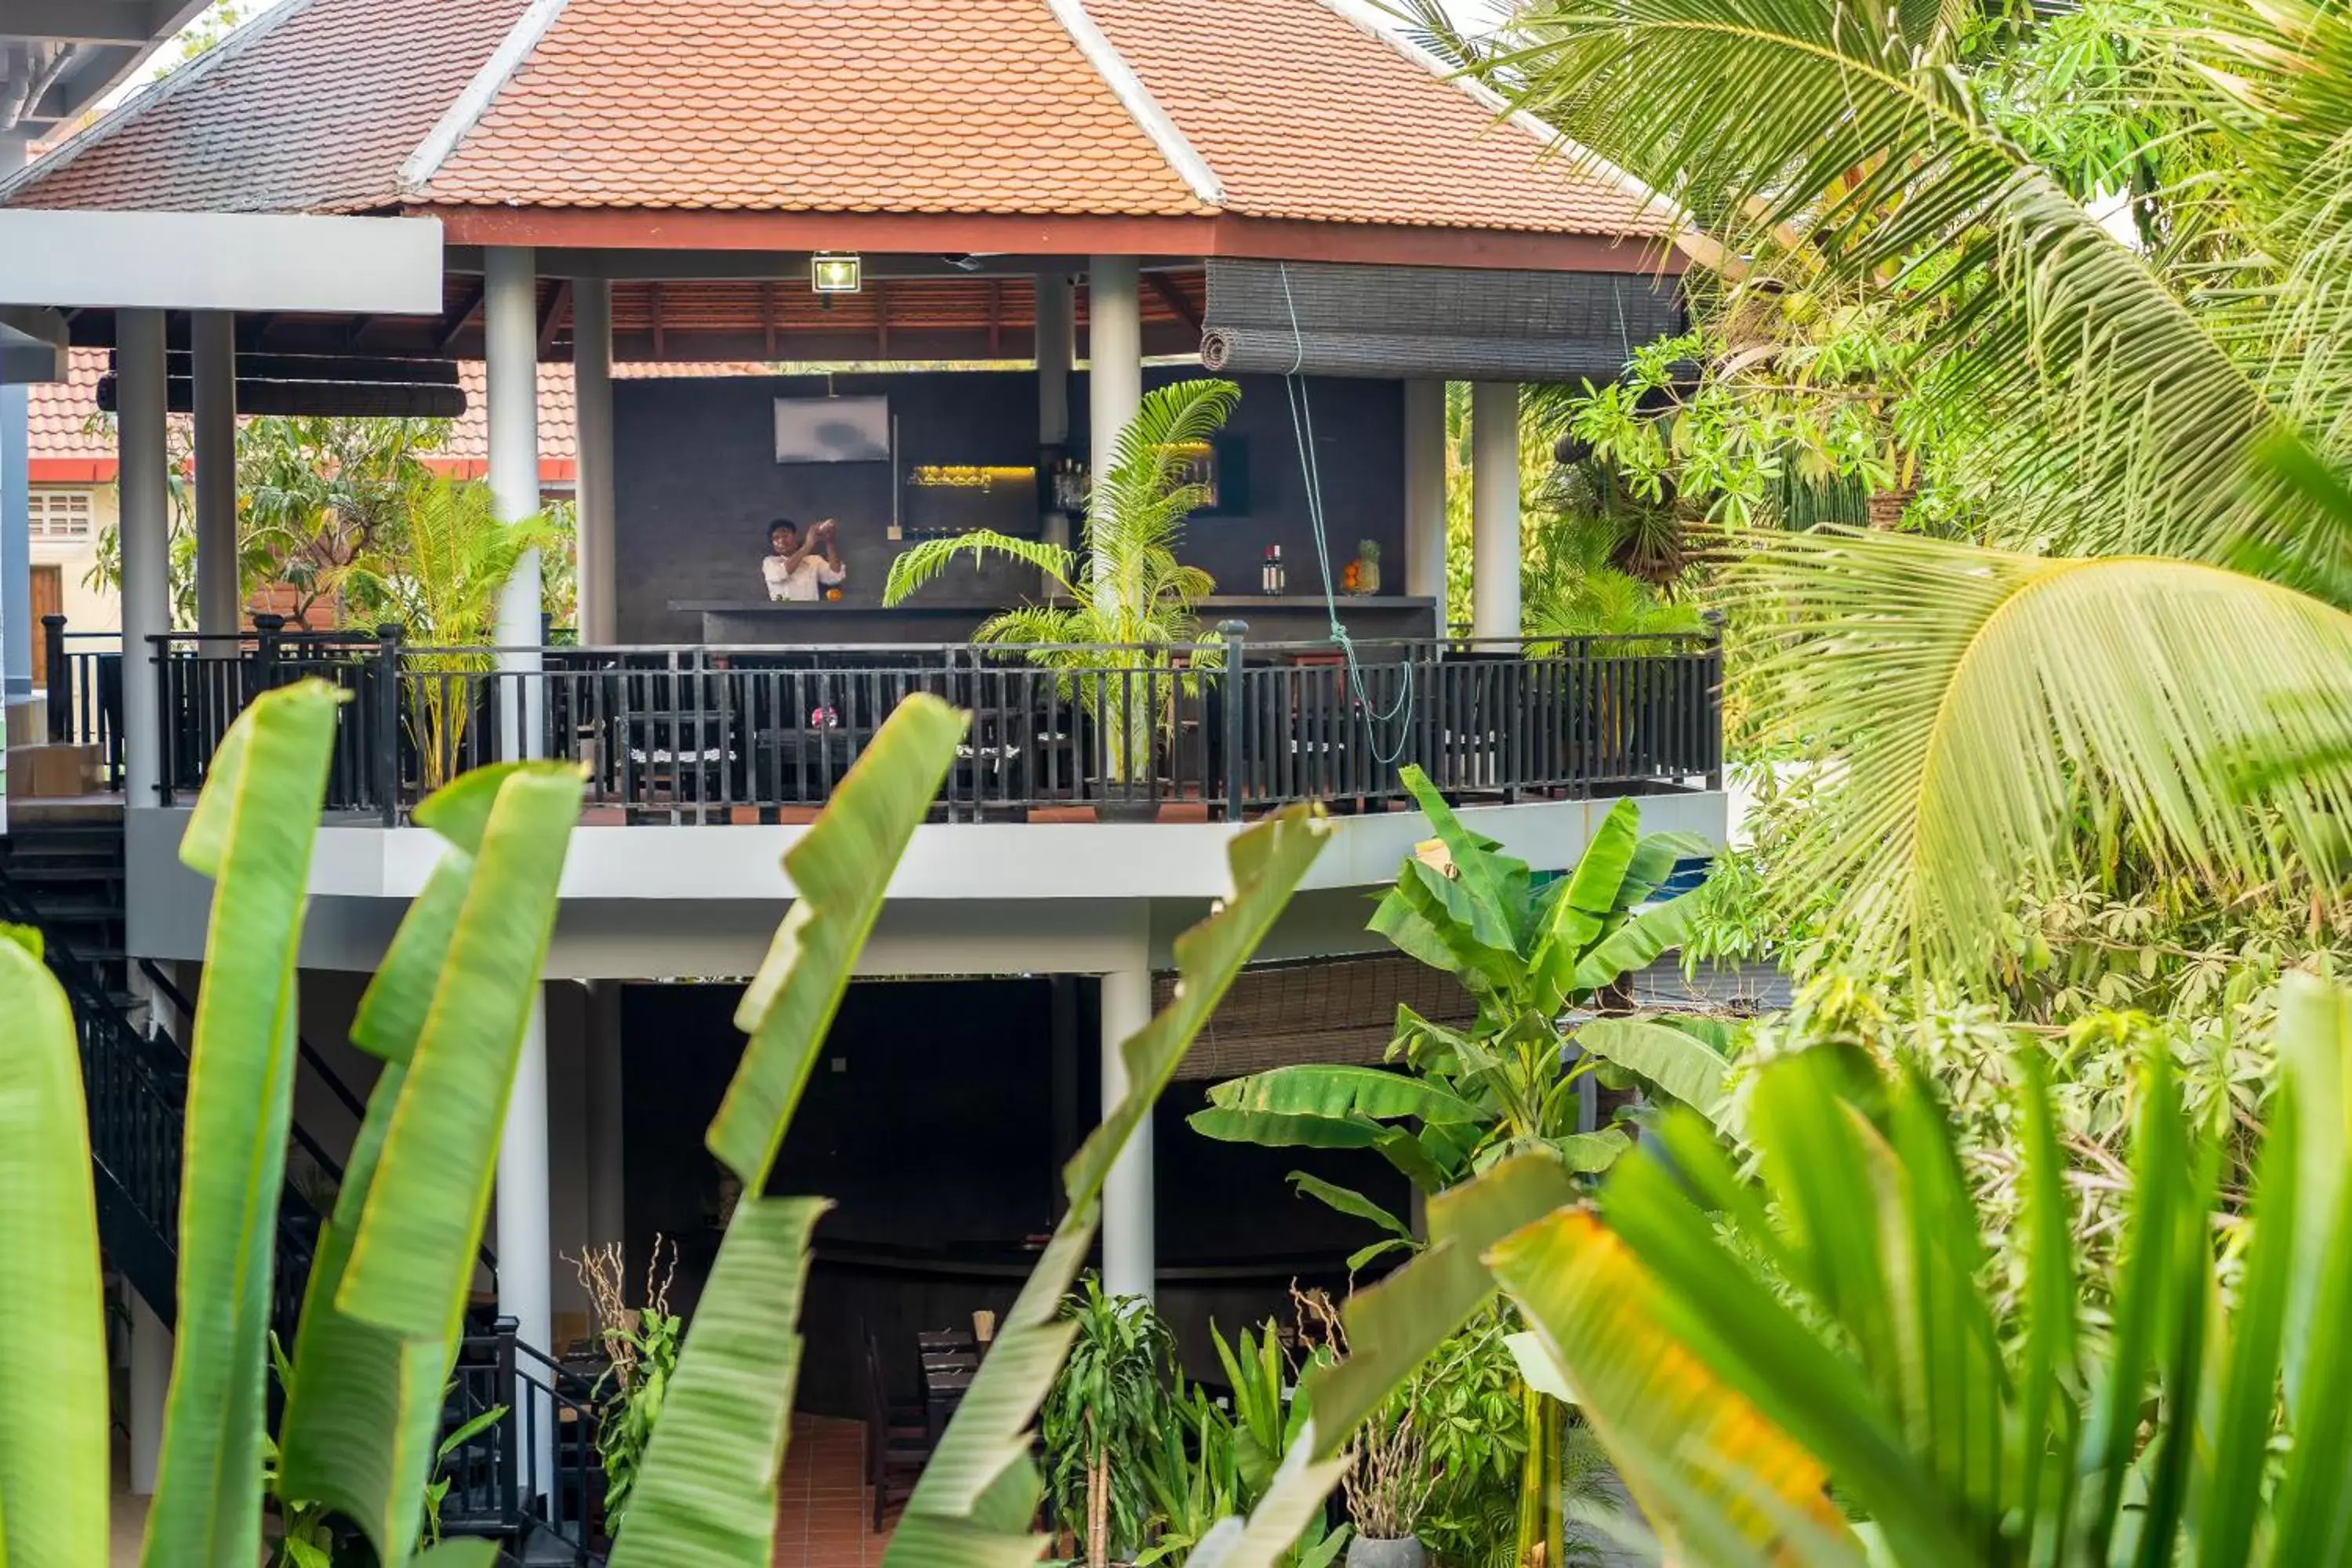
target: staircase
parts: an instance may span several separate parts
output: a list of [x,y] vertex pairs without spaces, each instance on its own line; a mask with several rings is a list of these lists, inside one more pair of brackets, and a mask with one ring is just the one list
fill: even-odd
[[[194,1006],[162,967],[127,956],[124,829],[119,807],[75,807],[53,814],[18,807],[0,838],[0,921],[37,927],[44,936],[47,963],[68,995],[76,1020],[88,1105],[100,1237],[110,1262],[168,1327],[175,1321],[178,1217],[189,1055],[157,1012],[192,1022]],[[537,1476],[536,1445],[520,1441],[519,1420],[484,1433],[449,1458],[452,1474],[472,1477],[449,1512],[447,1533],[499,1538],[508,1564],[587,1567],[603,1560],[590,1550],[589,1505],[601,1498],[601,1472],[593,1468],[593,1396],[586,1385],[514,1337],[510,1322],[467,1341],[444,1429],[458,1426],[489,1399],[517,1409],[570,1410],[555,1477]],[[289,1352],[323,1220],[318,1205],[289,1179],[279,1196],[271,1317],[273,1329]],[[298,1041],[300,1061],[360,1120],[365,1106],[307,1041]],[[329,1182],[341,1185],[342,1168],[297,1121],[291,1139]],[[461,1391],[491,1376],[468,1410]],[[486,1248],[482,1256],[495,1280],[496,1261]]]

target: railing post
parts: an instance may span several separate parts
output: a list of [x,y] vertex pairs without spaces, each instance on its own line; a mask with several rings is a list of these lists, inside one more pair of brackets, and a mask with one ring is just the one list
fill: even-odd
[[1223,741],[1227,822],[1239,825],[1244,817],[1244,782],[1243,762],[1244,729],[1242,699],[1244,684],[1243,673],[1247,629],[1246,622],[1236,619],[1222,622],[1216,629],[1224,645],[1224,696]]
[[374,777],[379,794],[383,826],[388,828],[398,826],[401,775],[401,701],[400,671],[401,645],[405,628],[394,622],[377,626],[375,754],[373,760]]
[[68,665],[65,641],[66,616],[53,613],[43,616],[47,707],[47,740],[54,744],[66,743],[70,738],[72,670]]
[[247,700],[261,693],[274,689],[277,665],[280,655],[280,643],[286,617],[269,613],[257,613],[252,618],[256,633],[255,689],[248,694]]
[[496,1346],[496,1397],[507,1409],[511,1439],[500,1447],[499,1504],[502,1517],[510,1523],[520,1520],[520,1503],[524,1492],[524,1450],[530,1440],[517,1378],[515,1346],[519,1326],[515,1319],[499,1317],[493,1323]]
[[1706,628],[1707,647],[1704,670],[1706,685],[1706,721],[1707,727],[1707,788],[1719,791],[1724,784],[1722,705],[1724,676],[1724,632],[1727,620],[1725,611],[1711,608],[1701,615]]

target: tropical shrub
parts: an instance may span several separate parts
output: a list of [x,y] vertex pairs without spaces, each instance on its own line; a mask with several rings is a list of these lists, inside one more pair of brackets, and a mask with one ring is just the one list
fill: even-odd
[[1144,1547],[1152,1521],[1146,1464],[1163,1446],[1163,1435],[1177,1425],[1170,1383],[1175,1373],[1174,1336],[1144,1298],[1107,1296],[1097,1277],[1089,1273],[1062,1310],[1078,1331],[1041,1413],[1041,1434],[1048,1461],[1046,1479],[1051,1518],[1076,1537],[1090,1568],[1103,1568],[1109,1561],[1132,1562]]
[[1075,678],[1077,700],[1100,717],[1105,773],[1113,783],[1132,783],[1149,776],[1153,734],[1173,720],[1174,679],[1099,673],[1167,669],[1166,647],[1200,640],[1194,605],[1215,590],[1208,574],[1176,559],[1185,520],[1211,499],[1205,487],[1192,477],[1199,450],[1223,425],[1241,394],[1232,382],[1196,379],[1149,392],[1135,417],[1117,436],[1110,469],[1090,494],[1080,550],[982,530],[919,542],[893,561],[883,597],[894,606],[946,573],[959,556],[998,556],[1025,563],[1041,573],[1049,599],[991,616],[973,633],[974,641],[1029,647],[1037,663],[1097,673]]
[[[1580,1092],[1586,1079],[1604,1075],[1618,1088],[1637,1079],[1668,1096],[1711,1110],[1719,1101],[1725,1068],[1717,1028],[1706,1020],[1675,1016],[1596,1016],[1622,979],[1683,939],[1692,907],[1686,897],[1652,901],[1680,859],[1708,851],[1694,835],[1641,835],[1638,805],[1622,800],[1603,817],[1581,859],[1569,874],[1538,889],[1528,865],[1469,831],[1417,766],[1402,773],[1438,837],[1405,861],[1370,923],[1404,953],[1451,974],[1477,1000],[1476,1020],[1467,1032],[1448,1029],[1402,1007],[1389,1058],[1409,1071],[1317,1064],[1279,1068],[1216,1086],[1190,1125],[1210,1138],[1281,1147],[1372,1148],[1430,1195],[1511,1153],[1541,1145],[1581,1173],[1604,1171],[1630,1144],[1623,1128],[1583,1128]],[[1360,1194],[1297,1172],[1297,1189],[1389,1232],[1349,1259],[1351,1269],[1415,1242],[1409,1226]]]

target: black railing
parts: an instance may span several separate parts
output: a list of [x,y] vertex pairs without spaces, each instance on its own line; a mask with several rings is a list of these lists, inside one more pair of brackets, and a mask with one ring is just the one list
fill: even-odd
[[442,1527],[446,1534],[498,1537],[518,1554],[536,1537],[541,1550],[530,1561],[547,1561],[548,1547],[582,1568],[601,1561],[603,1478],[597,1446],[598,1406],[592,1383],[518,1338],[514,1320],[499,1318],[488,1332],[462,1341],[443,1415],[444,1435],[457,1433],[487,1416],[497,1416],[447,1455],[440,1473],[450,1484],[441,1506]]
[[822,805],[897,704],[928,691],[973,713],[972,728],[938,801],[945,820],[1009,819],[1073,807],[1144,820],[1172,810],[1230,819],[1305,799],[1373,808],[1402,797],[1399,767],[1416,763],[1447,793],[1473,798],[1573,798],[1690,786],[1720,778],[1720,645],[1708,635],[1571,638],[1549,643],[1398,642],[1357,645],[1352,661],[1328,644],[1255,645],[1232,622],[1220,641],[1156,647],[947,646],[845,647],[428,648],[407,646],[394,627],[366,637],[272,634],[158,639],[165,801],[194,793],[233,717],[260,691],[313,676],[349,690],[329,785],[329,809],[395,822],[442,781],[521,747],[583,766],[592,806],[635,822],[782,821]]
[[54,744],[86,744],[97,748],[100,789],[120,791],[123,781],[122,707],[123,667],[119,636],[110,633],[69,634],[66,616],[55,614],[43,616],[47,740]]

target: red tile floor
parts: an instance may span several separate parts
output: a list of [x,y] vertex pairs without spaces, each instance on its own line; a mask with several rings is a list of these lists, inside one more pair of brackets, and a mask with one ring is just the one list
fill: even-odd
[[871,1498],[862,1484],[864,1429],[859,1422],[796,1415],[780,1487],[780,1516],[774,1568],[877,1568],[889,1531],[873,1532]]

